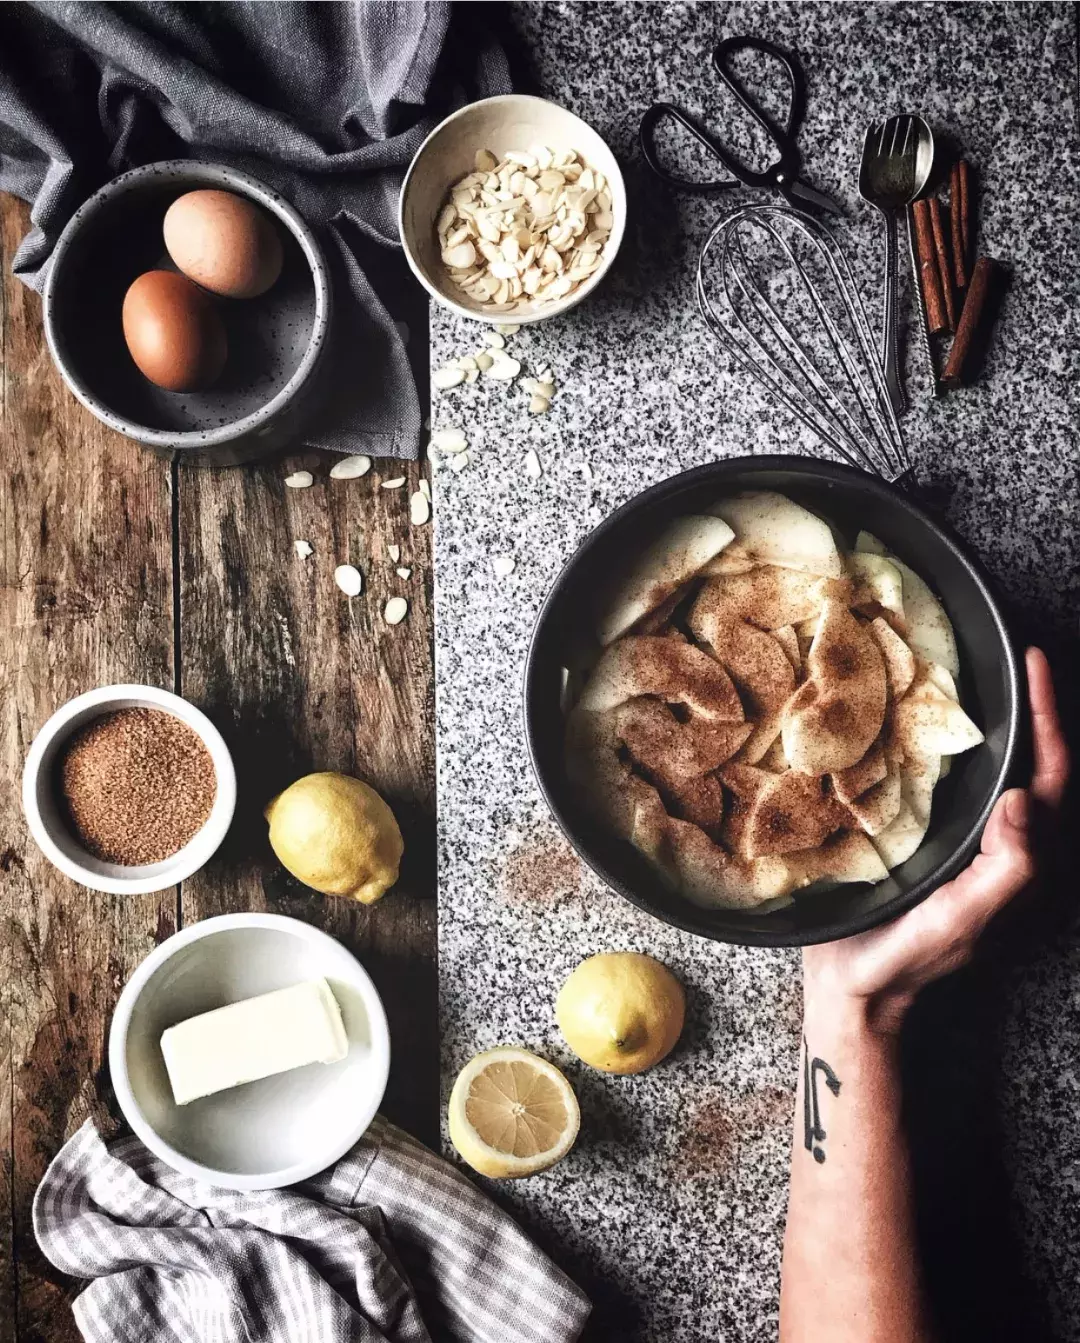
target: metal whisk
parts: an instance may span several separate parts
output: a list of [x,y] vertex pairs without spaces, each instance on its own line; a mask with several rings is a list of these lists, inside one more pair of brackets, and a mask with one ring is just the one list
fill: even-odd
[[829,230],[816,219],[786,205],[748,205],[722,217],[705,242],[698,261],[697,292],[701,314],[724,348],[824,443],[847,462],[897,483],[911,471],[911,460],[878,360],[874,337],[845,254]]

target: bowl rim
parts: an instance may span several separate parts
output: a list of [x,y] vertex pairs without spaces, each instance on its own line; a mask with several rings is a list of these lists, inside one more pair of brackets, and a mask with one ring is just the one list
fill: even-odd
[[[497,95],[471,102],[456,110],[437,124],[417,149],[406,172],[398,198],[397,224],[401,245],[410,270],[432,298],[443,307],[466,319],[490,325],[514,324],[529,325],[561,315],[588,297],[611,268],[621,247],[629,211],[625,180],[613,149],[593,126],[570,109],[552,100],[529,94],[510,93]],[[513,312],[488,314],[476,311],[447,297],[430,282],[416,258],[405,228],[405,204],[419,164],[434,139],[450,124],[487,104],[532,103],[554,108],[578,122],[607,146],[616,169],[623,205],[616,215],[602,265],[569,295],[546,306],[544,310],[535,313]]]
[[[52,252],[43,295],[43,323],[50,354],[71,392],[92,414],[118,432],[149,446],[174,449],[206,449],[230,443],[251,433],[273,419],[291,403],[316,370],[327,336],[333,304],[326,259],[314,233],[298,211],[278,192],[244,170],[208,160],[169,159],[156,161],[125,171],[97,190],[75,211],[63,229]],[[315,312],[311,336],[301,360],[289,380],[264,405],[237,420],[213,429],[171,430],[142,425],[111,409],[99,400],[61,355],[55,323],[56,285],[62,263],[87,219],[101,212],[115,196],[123,195],[136,181],[170,175],[188,178],[192,185],[241,188],[240,193],[258,202],[289,229],[305,256],[315,292]]]
[[[158,1157],[183,1175],[224,1188],[252,1191],[280,1188],[311,1178],[339,1160],[367,1131],[381,1104],[389,1077],[391,1041],[384,1003],[370,975],[354,954],[335,938],[304,921],[282,915],[259,912],[241,912],[215,916],[184,927],[163,941],[139,964],[119,996],[109,1028],[108,1061],[113,1086],[121,1111],[138,1138]],[[192,943],[225,931],[264,928],[282,931],[321,948],[339,962],[347,962],[355,983],[360,988],[371,1027],[372,1048],[380,1072],[369,1103],[361,1108],[343,1137],[328,1145],[322,1153],[276,1171],[251,1176],[218,1171],[182,1154],[165,1141],[147,1121],[135,1096],[128,1073],[126,1047],[132,1017],[142,993],[153,976],[174,955]]]
[[[817,944],[849,937],[889,921],[913,907],[954,876],[975,852],[985,825],[1013,767],[1020,733],[1020,680],[1017,658],[1007,626],[982,567],[947,529],[930,517],[911,497],[877,475],[834,462],[792,454],[762,454],[727,458],[679,471],[632,496],[587,533],[561,567],[536,616],[530,638],[523,680],[523,713],[527,748],[534,778],[551,813],[576,854],[605,884],[638,908],[665,923],[713,941],[748,946],[791,947]],[[786,470],[828,482],[853,483],[916,514],[969,573],[988,609],[1001,641],[1008,707],[1006,740],[1000,767],[982,809],[953,853],[912,887],[878,907],[812,928],[771,931],[738,927],[739,911],[715,911],[729,916],[732,927],[711,927],[688,900],[685,913],[660,912],[649,898],[619,879],[575,832],[574,824],[541,771],[538,761],[542,725],[536,720],[540,651],[546,625],[580,561],[627,518],[644,506],[664,499],[696,481],[714,481],[749,470]]]
[[[108,894],[129,895],[157,893],[179,884],[204,866],[220,846],[232,822],[236,803],[236,774],[232,756],[220,732],[201,710],[174,692],[147,685],[132,683],[103,686],[79,695],[64,703],[47,719],[34,738],[24,764],[22,779],[22,805],[31,837],[48,860],[69,878],[92,890]],[[94,718],[132,701],[169,712],[195,731],[209,752],[215,769],[217,790],[209,818],[185,846],[160,863],[132,868],[132,877],[108,875],[78,863],[57,842],[37,803],[37,789],[48,751],[67,735],[74,720],[86,710],[94,710]],[[154,869],[153,875],[146,875],[148,866]]]

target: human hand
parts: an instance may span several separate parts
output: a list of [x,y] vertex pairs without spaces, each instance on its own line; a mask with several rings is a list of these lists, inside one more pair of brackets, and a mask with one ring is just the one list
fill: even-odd
[[965,871],[894,922],[840,941],[805,948],[803,955],[804,994],[807,1014],[856,1009],[881,1031],[895,1031],[918,990],[961,966],[970,958],[975,943],[988,922],[1032,879],[1036,868],[1030,835],[1033,805],[1057,810],[1069,776],[1069,752],[1060,727],[1049,665],[1042,651],[1032,647],[1026,654],[1035,766],[1029,789],[1011,789],[1000,797],[985,828],[979,853]]

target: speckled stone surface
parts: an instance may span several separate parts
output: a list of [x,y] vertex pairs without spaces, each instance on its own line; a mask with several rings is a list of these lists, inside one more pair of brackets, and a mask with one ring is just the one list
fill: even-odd
[[[512,7],[541,92],[575,109],[609,140],[624,165],[631,197],[630,227],[616,271],[590,300],[561,320],[523,331],[508,343],[532,372],[550,362],[561,388],[549,416],[530,419],[524,393],[486,380],[435,398],[433,425],[465,428],[474,461],[461,475],[436,475],[441,1007],[445,1088],[472,1053],[507,1041],[533,1047],[564,1066],[582,1099],[583,1131],[573,1155],[550,1174],[492,1190],[595,1298],[595,1338],[749,1343],[775,1336],[800,990],[796,955],[715,945],[668,928],[623,902],[580,866],[549,817],[530,773],[520,721],[521,672],[533,617],[558,569],[590,527],[647,484],[702,461],[745,452],[818,451],[810,437],[724,361],[697,315],[691,286],[698,245],[726,198],[673,197],[650,180],[636,149],[637,120],[650,101],[664,97],[714,119],[723,111],[707,55],[718,37],[749,31],[797,48],[808,72],[807,112],[801,139],[806,177],[844,203],[841,233],[876,317],[881,225],[855,191],[861,132],[869,119],[914,108],[965,147],[979,173],[981,248],[1011,265],[1014,279],[980,385],[931,403],[913,353],[907,431],[926,498],[949,518],[992,571],[1023,626],[1073,638],[1080,591],[1077,280],[1078,243],[1075,30],[1071,7],[1046,5],[547,5]],[[911,1043],[912,1105],[920,1184],[926,1186],[929,1274],[944,1317],[985,1340],[1011,1318],[994,1291],[1022,1300],[1008,1274],[1027,1278],[1056,1338],[1080,1339],[1080,1171],[1075,1134],[1080,1113],[1080,953],[1068,938],[1049,951],[1016,957],[987,983],[958,980],[922,1004]],[[552,1009],[559,984],[584,955],[612,947],[651,950],[687,983],[691,1015],[682,1045],[665,1065],[635,1080],[602,1076],[579,1065],[560,1043]],[[433,365],[477,348],[477,328],[434,310]],[[490,559],[505,552],[517,560],[511,577],[496,579]],[[527,479],[522,460],[531,446],[544,464],[540,480]],[[1042,1338],[1033,1326],[1009,1337]]]

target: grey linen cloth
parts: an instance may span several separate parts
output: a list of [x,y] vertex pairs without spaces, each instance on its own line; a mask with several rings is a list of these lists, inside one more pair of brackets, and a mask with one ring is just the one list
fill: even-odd
[[428,132],[454,105],[511,88],[504,54],[480,26],[480,7],[409,0],[345,0],[341,3],[58,3],[0,4],[0,188],[32,203],[32,229],[14,256],[14,273],[40,291],[55,242],[71,214],[97,187],[128,168],[161,159],[191,156],[243,168],[279,190],[319,232],[332,269],[337,312],[332,351],[340,362],[324,384],[334,393],[305,439],[314,447],[406,457],[418,456],[422,414],[403,338],[383,304],[387,288],[413,283],[400,257],[389,267],[379,248],[397,246],[396,203],[403,171]]
[[310,1181],[282,1190],[245,1193],[210,1186],[176,1173],[130,1135],[106,1142],[89,1120],[52,1161],[34,1199],[33,1226],[41,1249],[58,1270],[92,1280],[72,1304],[77,1326],[90,1343],[361,1343],[433,1343],[441,1338],[483,1343],[567,1343],[578,1338],[590,1310],[586,1297],[495,1205],[448,1164],[379,1115],[359,1144],[333,1167]]

